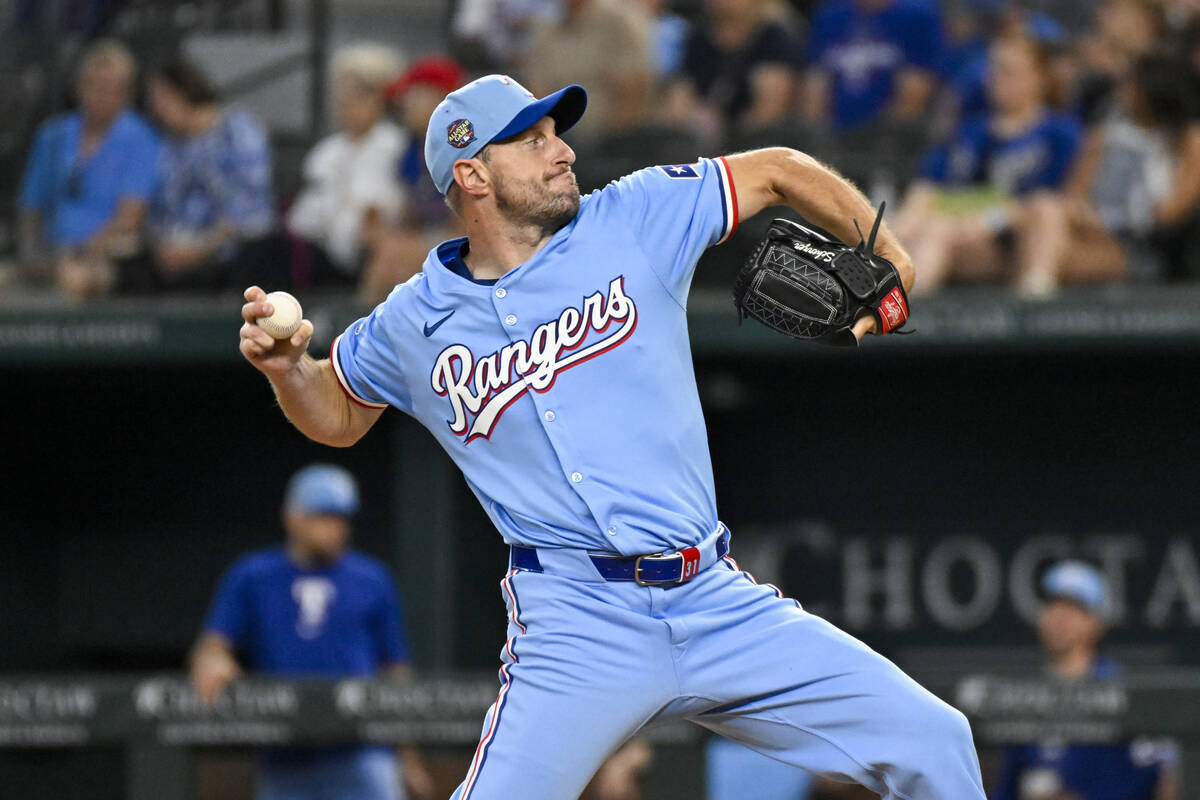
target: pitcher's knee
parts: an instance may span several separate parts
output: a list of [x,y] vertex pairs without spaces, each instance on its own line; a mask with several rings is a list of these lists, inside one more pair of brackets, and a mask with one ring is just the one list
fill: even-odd
[[969,748],[974,749],[968,720],[961,712],[930,694],[925,694],[909,705],[904,726],[904,738],[919,752],[935,758],[945,757],[949,753]]
[[952,798],[959,800],[985,800],[979,776],[979,765],[968,722],[961,712],[930,695],[917,705],[905,729],[902,750],[897,753],[887,780],[888,787],[895,794],[917,800]]
[[972,736],[968,720],[962,712],[944,703],[940,713],[942,726],[941,734],[943,738],[943,744],[953,748],[964,748],[974,749]]

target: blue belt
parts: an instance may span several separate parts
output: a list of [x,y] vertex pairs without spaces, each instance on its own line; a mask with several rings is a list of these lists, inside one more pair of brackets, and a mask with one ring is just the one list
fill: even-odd
[[[717,536],[699,545],[669,552],[627,557],[595,554],[588,553],[589,558],[602,578],[608,581],[631,581],[644,586],[673,586],[685,583],[696,577],[703,569],[727,555],[729,551],[729,532],[722,527]],[[511,549],[511,567],[536,572],[544,571],[536,549],[514,544]],[[716,555],[705,558],[706,552],[710,547]]]

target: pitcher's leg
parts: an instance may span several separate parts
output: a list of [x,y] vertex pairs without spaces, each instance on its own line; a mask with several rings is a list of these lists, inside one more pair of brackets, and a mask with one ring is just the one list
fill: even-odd
[[611,589],[608,585],[587,585],[539,573],[519,572],[504,583],[510,618],[510,638],[503,649],[500,692],[484,721],[482,734],[465,779],[451,800],[511,800],[518,797],[545,800],[576,800],[603,762],[673,695],[676,690],[665,624],[634,607],[639,600],[648,605],[644,588]]
[[[841,680],[834,680],[825,696],[815,698],[813,691],[799,689],[726,708],[696,719],[700,724],[774,758],[841,781],[860,783],[886,798],[900,800],[942,800],[946,798],[983,799],[979,769],[966,720],[960,713],[931,697],[922,698],[915,691],[904,697],[892,697],[884,704],[863,696],[852,700]],[[904,692],[904,687],[892,686],[892,692]]]
[[708,599],[714,603],[710,610],[687,618],[691,631],[683,661],[686,676],[685,692],[714,699],[714,706],[693,721],[773,757],[833,778],[861,783],[884,797],[911,800],[984,800],[979,768],[968,724],[962,714],[929,693],[889,661],[829,623],[800,609],[794,601],[779,598],[771,588],[755,585],[745,574],[731,571],[711,576]]

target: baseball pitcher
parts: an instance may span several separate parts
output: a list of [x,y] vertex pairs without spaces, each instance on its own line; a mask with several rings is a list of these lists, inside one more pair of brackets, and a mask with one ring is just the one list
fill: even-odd
[[500,586],[508,609],[508,638],[502,649],[499,692],[455,800],[575,799],[604,759],[646,724],[684,718],[781,761],[900,800],[983,800],[978,764],[966,719],[855,639],[740,570],[730,555],[730,533],[718,518],[706,430],[694,378],[685,310],[694,268],[703,251],[728,239],[741,220],[773,205],[789,205],[810,222],[776,227],[739,278],[736,295],[741,311],[800,338],[843,344],[903,326],[913,266],[885,224],[860,237],[855,221],[869,228],[877,215],[863,196],[829,169],[796,150],[773,148],[684,164],[648,167],[581,198],[572,170],[575,154],[560,137],[585,112],[586,92],[573,85],[538,100],[510,77],[492,74],[449,94],[433,115],[425,143],[426,166],[469,234],[434,247],[420,272],[337,338],[327,361],[305,355],[311,323],[278,344],[251,322],[271,310],[258,287],[247,289],[240,349],[270,379],[284,413],[307,436],[333,446],[353,445],[390,405],[419,419],[446,449],[510,548],[510,564]]

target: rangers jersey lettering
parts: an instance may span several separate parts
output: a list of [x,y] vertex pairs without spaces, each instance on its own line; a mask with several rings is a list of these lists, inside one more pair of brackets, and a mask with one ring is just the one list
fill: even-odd
[[[584,299],[581,309],[567,308],[555,319],[538,326],[528,343],[522,339],[477,360],[467,345],[455,344],[448,347],[437,357],[431,376],[431,386],[437,394],[448,397],[453,415],[448,425],[456,435],[467,434],[467,443],[477,437],[489,438],[503,411],[528,390],[545,392],[553,385],[559,372],[588,360],[620,344],[632,334],[637,324],[636,305],[624,294],[622,277],[610,282],[607,295],[598,292]],[[589,337],[592,333],[604,334],[613,322],[622,323],[615,331],[599,337]],[[474,422],[468,426],[468,414],[474,415]]]

